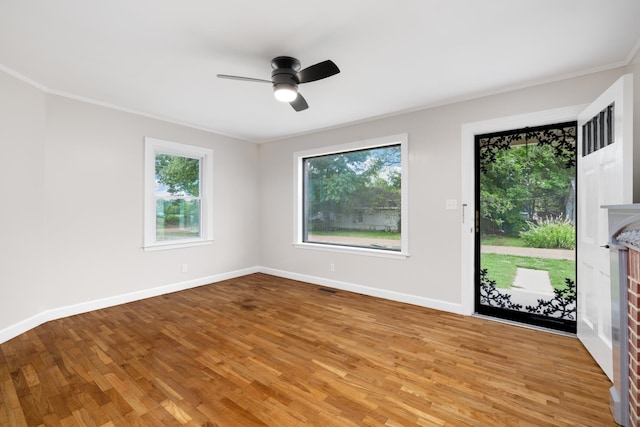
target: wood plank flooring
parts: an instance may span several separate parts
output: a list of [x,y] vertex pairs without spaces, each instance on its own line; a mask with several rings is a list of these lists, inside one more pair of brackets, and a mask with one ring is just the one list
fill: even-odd
[[50,322],[0,345],[0,425],[5,426],[300,426],[614,426],[608,407],[608,380],[576,339],[344,292],[329,293],[316,286],[261,274],[257,274]]

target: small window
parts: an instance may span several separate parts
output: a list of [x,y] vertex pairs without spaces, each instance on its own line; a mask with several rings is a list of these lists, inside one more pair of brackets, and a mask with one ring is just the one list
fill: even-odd
[[212,216],[212,186],[213,150],[149,138],[145,138],[145,250],[166,249],[210,243],[213,239]]
[[406,135],[360,142],[332,148],[295,154],[299,174],[297,243],[327,249],[345,249],[392,254],[406,254],[406,187],[405,183],[406,169]]

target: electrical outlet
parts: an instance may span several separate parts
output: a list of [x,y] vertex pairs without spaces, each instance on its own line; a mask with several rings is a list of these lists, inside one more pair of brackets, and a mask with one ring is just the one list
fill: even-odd
[[336,271],[335,270],[335,264],[331,263],[329,265],[329,270],[332,272]]
[[453,210],[457,209],[457,200],[455,199],[447,199],[446,202],[446,209],[449,210]]
[[182,264],[182,273],[184,273],[188,272],[188,264],[184,263],[186,264]]

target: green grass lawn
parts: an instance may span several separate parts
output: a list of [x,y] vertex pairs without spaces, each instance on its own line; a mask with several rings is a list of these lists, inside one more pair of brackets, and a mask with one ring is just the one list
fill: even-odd
[[481,245],[498,246],[526,247],[525,243],[522,238],[517,237],[495,236],[483,236],[481,239]]
[[565,289],[565,279],[569,278],[575,282],[575,261],[548,259],[484,253],[481,256],[481,268],[488,270],[487,277],[492,280],[496,280],[496,288],[510,288],[515,278],[517,268],[524,268],[548,271],[550,276],[551,284],[555,289]]
[[374,238],[389,239],[398,240],[402,237],[400,233],[370,230],[345,230],[343,231],[309,231],[309,235],[336,236],[347,236],[351,237]]

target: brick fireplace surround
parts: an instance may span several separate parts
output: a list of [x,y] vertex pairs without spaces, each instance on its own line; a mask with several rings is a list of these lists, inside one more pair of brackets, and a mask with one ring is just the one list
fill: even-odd
[[611,280],[611,314],[612,326],[613,384],[610,390],[610,407],[615,420],[619,425],[639,427],[640,423],[640,227],[640,203],[602,206],[608,210],[608,224],[609,244],[603,246],[610,249]]
[[629,341],[629,406],[630,426],[636,426],[640,425],[640,408],[639,404],[640,374],[640,292],[640,252],[634,248],[629,248],[628,257],[628,319]]

